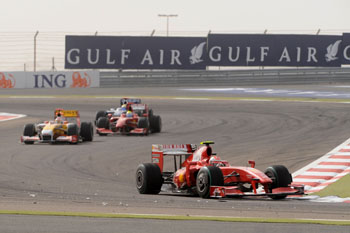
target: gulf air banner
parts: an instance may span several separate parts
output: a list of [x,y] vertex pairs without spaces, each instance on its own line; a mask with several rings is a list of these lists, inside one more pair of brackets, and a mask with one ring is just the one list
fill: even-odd
[[267,66],[276,67],[280,66],[303,67],[339,67],[343,64],[350,64],[350,34],[346,33],[342,35],[281,35],[249,34],[210,34],[206,37],[136,37],[114,36],[66,36],[65,59],[65,69],[189,69],[200,70],[210,66]]
[[67,69],[133,69],[205,69],[206,65],[204,61],[206,37],[136,37],[114,36],[66,36],[65,67]]
[[0,72],[0,89],[23,88],[34,88],[38,89],[49,88],[82,88],[99,87],[100,79],[98,71],[76,71],[74,72]]
[[241,34],[234,35],[220,34],[214,34],[208,36],[209,45],[207,61],[207,66],[282,66],[305,67],[340,67],[342,59],[341,48],[342,36],[314,35],[263,35]]
[[341,44],[342,44],[342,47],[340,52],[342,53],[342,64],[346,64],[349,65],[350,63],[350,33],[344,33],[343,36]]

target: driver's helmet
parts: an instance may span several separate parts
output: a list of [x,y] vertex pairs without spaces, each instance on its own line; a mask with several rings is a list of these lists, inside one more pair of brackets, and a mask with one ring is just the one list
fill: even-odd
[[126,116],[127,117],[132,117],[133,115],[132,111],[127,111]]
[[219,156],[212,156],[209,160],[209,164],[213,166],[218,167],[225,166],[223,162]]
[[117,108],[113,114],[115,116],[120,116],[122,112],[122,110],[119,106],[119,108]]
[[57,124],[61,124],[62,122],[62,121],[61,117],[57,116],[59,117],[56,117],[55,122]]
[[126,106],[124,103],[121,107],[121,111],[124,113],[127,111]]

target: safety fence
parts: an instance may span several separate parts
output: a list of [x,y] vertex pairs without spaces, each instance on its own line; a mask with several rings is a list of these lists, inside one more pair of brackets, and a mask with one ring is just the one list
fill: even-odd
[[338,83],[350,82],[350,68],[313,68],[311,69],[270,69],[248,70],[223,70],[191,71],[140,71],[100,72],[100,87],[143,87],[180,86],[206,86],[249,85],[273,85],[296,84]]

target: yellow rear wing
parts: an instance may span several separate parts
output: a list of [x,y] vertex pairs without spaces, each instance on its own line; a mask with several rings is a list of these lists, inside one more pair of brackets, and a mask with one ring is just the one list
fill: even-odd
[[72,118],[79,117],[79,111],[77,110],[68,110],[60,109],[56,109],[55,112],[55,116],[59,115],[59,114],[64,117],[68,118]]

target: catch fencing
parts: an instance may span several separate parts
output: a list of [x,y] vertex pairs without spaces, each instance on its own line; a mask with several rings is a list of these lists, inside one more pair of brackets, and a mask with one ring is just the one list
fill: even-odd
[[187,86],[191,87],[204,86],[222,86],[265,85],[282,85],[303,84],[350,83],[350,68],[314,68],[310,69],[270,69],[248,70],[221,70],[191,71],[181,70],[175,71],[128,71],[112,72],[100,71],[100,87],[158,87]]

